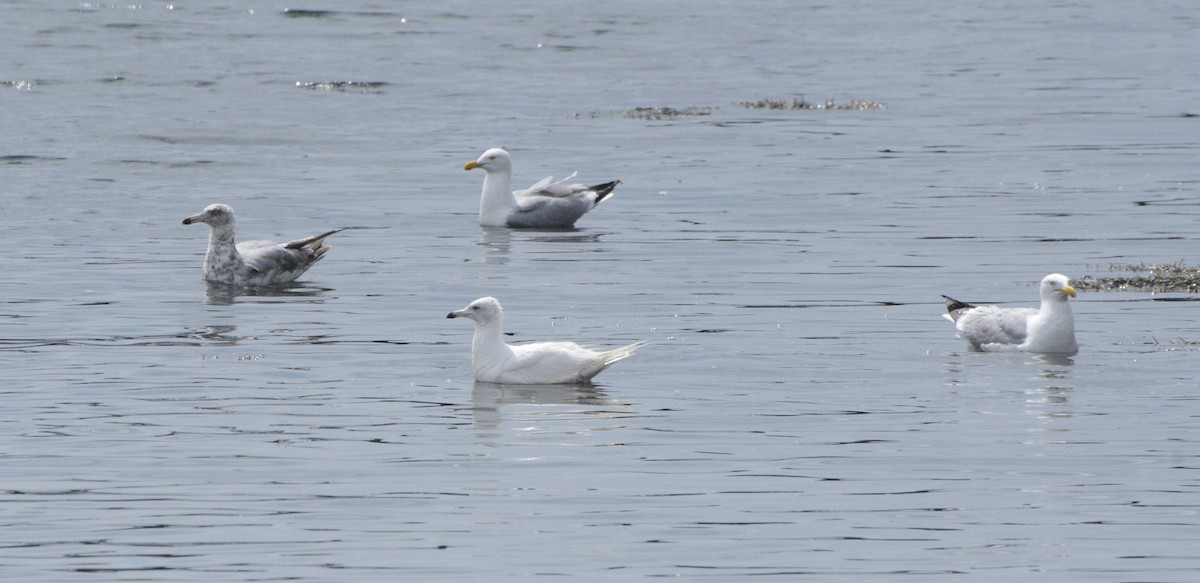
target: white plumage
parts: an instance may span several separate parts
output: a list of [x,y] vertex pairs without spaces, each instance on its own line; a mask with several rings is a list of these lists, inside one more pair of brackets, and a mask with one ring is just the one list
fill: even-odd
[[222,204],[211,204],[198,214],[185,218],[182,224],[205,223],[211,227],[208,247],[203,268],[204,278],[210,282],[242,286],[267,286],[284,284],[292,282],[323,257],[332,248],[324,243],[325,238],[344,229],[337,229],[314,236],[282,244],[271,241],[248,241],[235,244],[236,219],[230,206]]
[[499,301],[492,297],[484,297],[476,300],[466,307],[448,314],[447,318],[467,318],[474,321],[476,327],[472,345],[472,365],[476,381],[510,384],[552,384],[585,383],[614,363],[632,355],[645,342],[638,342],[604,352],[593,351],[571,342],[541,342],[509,346],[503,339],[503,311]]
[[1041,303],[1039,308],[1003,308],[996,306],[976,306],[944,296],[948,313],[943,316],[955,323],[959,337],[968,341],[973,349],[984,351],[1020,351],[1046,353],[1076,353],[1078,349],[1075,337],[1072,312],[1067,298],[1077,296],[1066,275],[1056,273],[1048,275],[1040,282],[1040,293]]
[[464,165],[464,170],[480,168],[486,172],[482,190],[480,208],[480,225],[487,227],[502,227],[556,229],[571,229],[577,220],[611,194],[620,181],[616,180],[592,186],[565,183],[573,178],[575,173],[555,183],[552,177],[547,177],[524,190],[511,191],[512,164],[509,152],[499,148],[493,148],[483,153],[479,158]]

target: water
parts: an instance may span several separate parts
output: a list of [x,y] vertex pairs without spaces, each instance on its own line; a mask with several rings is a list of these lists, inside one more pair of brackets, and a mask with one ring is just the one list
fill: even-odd
[[[620,581],[662,577],[836,581],[976,580],[1194,581],[1197,577],[1197,305],[1187,294],[1085,293],[1074,303],[1082,352],[1071,359],[968,352],[941,317],[941,292],[966,300],[1032,304],[1043,274],[1104,275],[1112,263],[1195,261],[1200,25],[1191,3],[924,4],[904,8],[852,2],[812,5],[784,2],[614,3],[344,3],[324,5],[12,2],[0,27],[6,63],[0,80],[4,240],[0,348],[5,377],[0,428],[0,571],[10,580],[532,580]],[[646,338],[650,344],[585,387],[505,387],[470,381],[469,326],[444,314],[488,293],[504,301],[514,340],[570,339],[607,347]],[[217,200],[237,209],[242,237],[292,239],[344,225],[329,256],[292,289],[243,296],[207,289],[200,279],[205,228],[178,222]],[[570,234],[479,229],[474,215],[481,176],[460,166],[497,144],[513,149],[517,183],[580,169],[580,179],[625,183]],[[873,111],[746,110],[734,102],[798,97],[886,102]],[[652,121],[625,115],[636,107],[700,108],[707,114]]]

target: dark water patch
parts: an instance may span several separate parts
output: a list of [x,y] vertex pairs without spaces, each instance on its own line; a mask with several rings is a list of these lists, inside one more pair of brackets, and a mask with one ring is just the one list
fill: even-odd
[[283,10],[283,15],[292,18],[325,18],[337,15],[339,12],[331,10],[294,9],[287,8]]
[[196,160],[180,162],[173,162],[166,165],[170,168],[190,168],[208,165],[217,163],[215,160],[210,160],[202,159],[200,160]]
[[383,88],[390,84],[386,82],[362,81],[336,81],[314,82],[316,81],[302,82],[298,81],[295,86],[306,89],[332,92],[336,91],[341,92],[372,93],[378,94],[383,92]]
[[745,109],[790,110],[854,110],[861,111],[886,109],[886,104],[882,102],[858,100],[839,102],[831,98],[821,102],[811,102],[801,97],[790,100],[761,99],[754,101],[742,101],[734,102],[735,106]]
[[1181,197],[1165,200],[1148,200],[1136,201],[1133,203],[1137,206],[1200,206],[1200,201],[1192,197]]
[[[368,344],[382,344],[412,346],[444,346],[451,345],[451,342],[443,341],[415,341],[393,340],[344,340],[326,336],[314,335],[316,336],[307,336],[292,343],[298,343],[316,345],[345,345]],[[278,330],[276,332],[286,332]]]
[[77,346],[122,346],[126,347],[173,346],[189,346],[234,345],[245,337],[230,334],[236,329],[232,326],[212,326],[201,329],[192,329],[177,333],[148,335],[121,335],[71,338],[67,337],[17,338],[0,338],[0,351],[4,350],[56,346],[70,347]]
[[347,11],[316,9],[296,9],[288,8],[283,10],[282,14],[286,17],[293,18],[312,18],[316,19],[337,17],[342,16],[365,17],[394,17],[399,16],[397,13],[384,11]]
[[34,163],[44,161],[62,161],[66,158],[58,157],[31,155],[19,155],[12,155],[0,156],[0,163],[13,165]]
[[881,301],[862,301],[864,302],[844,303],[827,303],[819,302],[788,304],[759,304],[741,305],[740,308],[757,309],[796,309],[819,308],[833,308],[848,307],[852,308],[871,307],[884,307],[903,306],[907,304],[901,302]]

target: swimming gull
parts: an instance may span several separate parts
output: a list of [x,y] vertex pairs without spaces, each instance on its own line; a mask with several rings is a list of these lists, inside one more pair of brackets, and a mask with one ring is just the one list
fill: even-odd
[[503,341],[503,311],[499,301],[492,297],[483,297],[474,301],[466,307],[448,314],[447,318],[465,317],[474,321],[476,327],[473,339],[471,356],[475,379],[479,381],[510,384],[552,384],[585,383],[614,363],[632,355],[645,342],[638,342],[604,352],[593,351],[571,342],[541,342],[518,345],[509,345]]
[[244,286],[266,286],[290,283],[301,275],[324,256],[332,248],[324,243],[324,239],[344,229],[337,229],[314,236],[282,244],[271,241],[246,241],[235,245],[234,239],[236,222],[232,208],[224,204],[212,204],[205,208],[201,213],[185,218],[182,224],[205,223],[211,226],[208,247],[203,268],[204,278],[211,282]]
[[621,180],[616,180],[598,185],[566,184],[575,174],[554,183],[552,177],[547,177],[524,190],[511,191],[512,165],[510,154],[500,147],[486,150],[479,158],[464,165],[464,170],[482,168],[486,173],[483,184],[480,207],[480,225],[487,227],[538,228],[547,229],[571,229],[577,220],[611,194]]
[[1072,312],[1066,297],[1075,297],[1076,293],[1067,276],[1055,273],[1045,276],[1040,285],[1041,308],[1003,308],[996,306],[975,306],[944,296],[948,313],[942,315],[956,324],[959,337],[968,341],[973,349],[984,351],[1020,351],[1046,353],[1076,353],[1078,349],[1075,337]]

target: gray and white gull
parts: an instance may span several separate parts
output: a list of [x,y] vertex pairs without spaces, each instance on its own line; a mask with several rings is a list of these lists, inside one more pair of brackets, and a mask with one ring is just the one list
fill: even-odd
[[482,189],[479,218],[481,226],[546,229],[572,229],[576,221],[610,195],[621,180],[590,186],[567,183],[575,174],[556,182],[548,176],[525,190],[511,190],[512,164],[510,153],[500,148],[486,150],[479,158],[464,165],[466,172],[479,167],[486,172]]
[[326,254],[332,248],[324,243],[326,238],[345,229],[336,229],[314,236],[285,243],[261,240],[235,243],[236,220],[232,208],[224,204],[211,204],[200,213],[183,219],[183,224],[204,223],[211,227],[203,269],[204,279],[210,282],[251,287],[287,284],[295,280]]
[[1076,293],[1067,276],[1055,273],[1042,278],[1039,291],[1041,300],[1040,308],[1003,308],[993,305],[977,306],[956,300],[943,294],[948,312],[942,316],[955,323],[959,337],[969,342],[972,349],[982,351],[1014,351],[1075,354],[1078,350],[1074,329],[1072,311],[1068,303],[1068,297],[1075,297]]
[[474,301],[466,307],[449,313],[446,318],[468,318],[475,322],[471,359],[476,381],[509,384],[560,384],[587,383],[598,374],[613,364],[632,355],[645,342],[638,342],[606,351],[595,351],[571,342],[544,342],[510,345],[503,341],[503,311],[499,301],[492,297],[483,297]]

